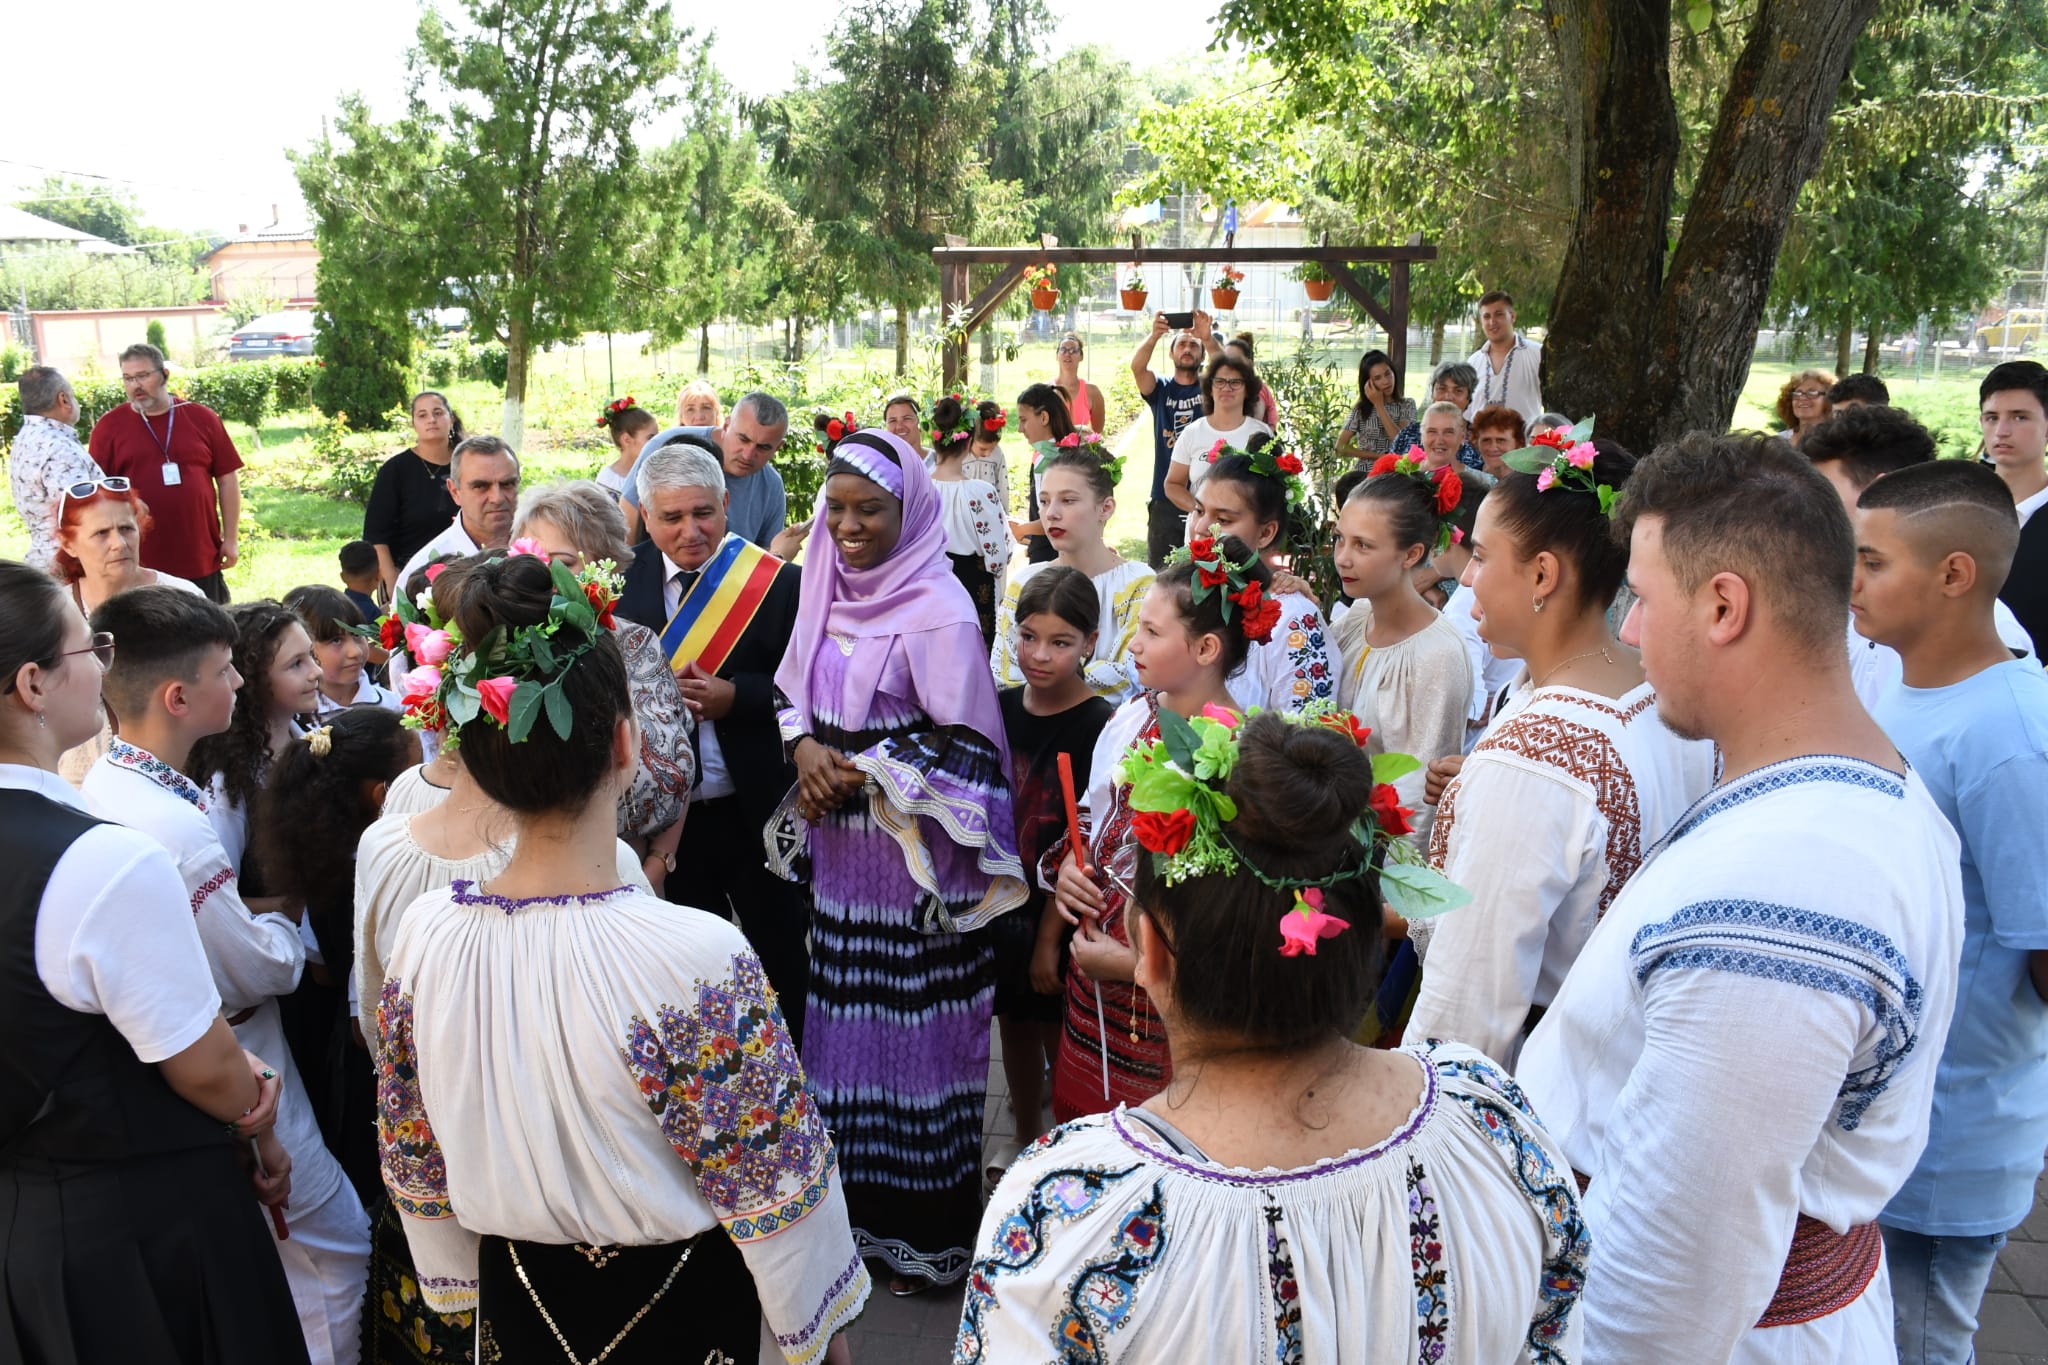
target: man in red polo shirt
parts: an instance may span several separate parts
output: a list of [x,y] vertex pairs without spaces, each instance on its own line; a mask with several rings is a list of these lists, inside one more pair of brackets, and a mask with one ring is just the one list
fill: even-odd
[[168,390],[164,354],[151,344],[135,344],[119,356],[121,376],[129,401],[107,412],[93,427],[88,448],[106,475],[126,477],[149,508],[155,523],[139,548],[143,566],[193,581],[210,599],[225,603],[228,595],[222,571],[237,562],[241,499],[237,477],[242,461],[217,414],[203,405],[176,399]]

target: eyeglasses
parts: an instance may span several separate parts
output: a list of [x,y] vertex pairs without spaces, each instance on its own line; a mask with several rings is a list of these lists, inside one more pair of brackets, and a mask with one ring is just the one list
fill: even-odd
[[159,368],[136,373],[121,373],[120,382],[125,386],[130,386],[146,382],[152,377],[167,373]]
[[104,476],[98,479],[79,481],[69,485],[62,491],[58,503],[58,519],[61,524],[65,502],[82,501],[95,496],[101,491],[118,494],[130,492],[132,486],[131,481],[125,476]]
[[1246,387],[1243,380],[1239,378],[1219,378],[1212,381],[1212,389],[1231,389],[1240,390]]
[[1081,348],[1071,344],[1056,347],[1056,354],[1061,355],[1078,355],[1082,354]]
[[1825,398],[1828,391],[1819,389],[1799,389],[1792,392],[1790,396],[1796,400],[1808,400]]
[[[36,661],[40,667],[52,668],[62,659],[78,654],[91,653],[96,657],[102,669],[110,667],[115,653],[115,636],[110,632],[101,631],[93,633],[91,645],[78,649],[58,652],[46,660]],[[0,688],[0,694],[10,694],[16,691],[16,677],[9,677],[6,681],[4,688]]]

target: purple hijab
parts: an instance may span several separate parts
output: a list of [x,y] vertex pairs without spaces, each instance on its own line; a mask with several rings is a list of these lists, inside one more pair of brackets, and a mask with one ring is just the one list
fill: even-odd
[[828,634],[856,641],[836,710],[850,730],[862,727],[892,650],[901,656],[912,678],[915,702],[938,726],[964,725],[992,742],[1008,761],[1005,734],[975,607],[951,569],[939,497],[920,455],[895,434],[879,428],[859,431],[834,445],[830,458],[850,465],[901,501],[900,539],[885,561],[865,570],[847,566],[829,532],[821,488],[804,556],[798,614],[787,651],[774,680],[800,717],[812,718],[811,671]]

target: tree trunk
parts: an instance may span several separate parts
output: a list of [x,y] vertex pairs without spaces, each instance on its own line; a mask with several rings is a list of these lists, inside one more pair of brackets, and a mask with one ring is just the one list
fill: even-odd
[[1846,313],[1840,320],[1835,338],[1835,352],[1834,373],[1838,378],[1848,372],[1853,339],[1852,319]]
[[507,375],[500,434],[501,438],[516,451],[523,440],[523,402],[527,387],[530,351],[528,318],[521,316],[516,305],[508,322],[507,345]]
[[985,324],[978,332],[979,344],[980,382],[979,386],[984,393],[993,394],[996,383],[996,366],[997,354],[993,330]]
[[792,318],[792,340],[788,362],[793,365],[803,361],[808,319],[800,312]]
[[897,329],[895,353],[895,373],[899,378],[907,375],[908,351],[909,305],[906,300],[900,300],[895,304]]
[[1617,377],[1616,392],[1624,395],[1620,436],[1640,451],[1693,429],[1725,430],[1746,379],[1776,259],[1799,192],[1820,162],[1831,112],[1858,39],[1881,0],[1761,0],[1743,51],[1735,64],[1668,271],[1653,344]]
[[697,371],[700,375],[708,373],[710,366],[709,322],[700,322],[700,334],[697,364]]
[[1547,405],[1578,417],[1600,411],[1602,433],[1628,440],[1630,405],[1615,406],[1626,377],[1640,373],[1658,320],[1680,135],[1670,81],[1671,6],[1668,0],[1547,0],[1546,8],[1563,78],[1576,198],[1574,226],[1564,256],[1548,335],[1557,343],[1543,348],[1541,386]]
[[1430,364],[1432,369],[1442,361],[1445,330],[1445,322],[1441,319],[1437,319],[1431,325]]
[[1881,323],[1874,322],[1869,325],[1866,337],[1862,369],[1862,373],[1874,375],[1878,372],[1880,359]]

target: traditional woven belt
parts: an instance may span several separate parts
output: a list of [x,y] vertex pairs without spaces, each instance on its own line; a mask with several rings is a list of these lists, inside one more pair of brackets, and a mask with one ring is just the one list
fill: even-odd
[[[1803,1214],[1797,1216],[1793,1240],[1775,1293],[1755,1326],[1764,1328],[1792,1325],[1818,1320],[1851,1305],[1865,1292],[1881,1262],[1883,1245],[1880,1230],[1874,1222],[1854,1226],[1845,1234],[1838,1234],[1821,1221]],[[1574,1171],[1581,1194],[1585,1193],[1591,1178]]]

